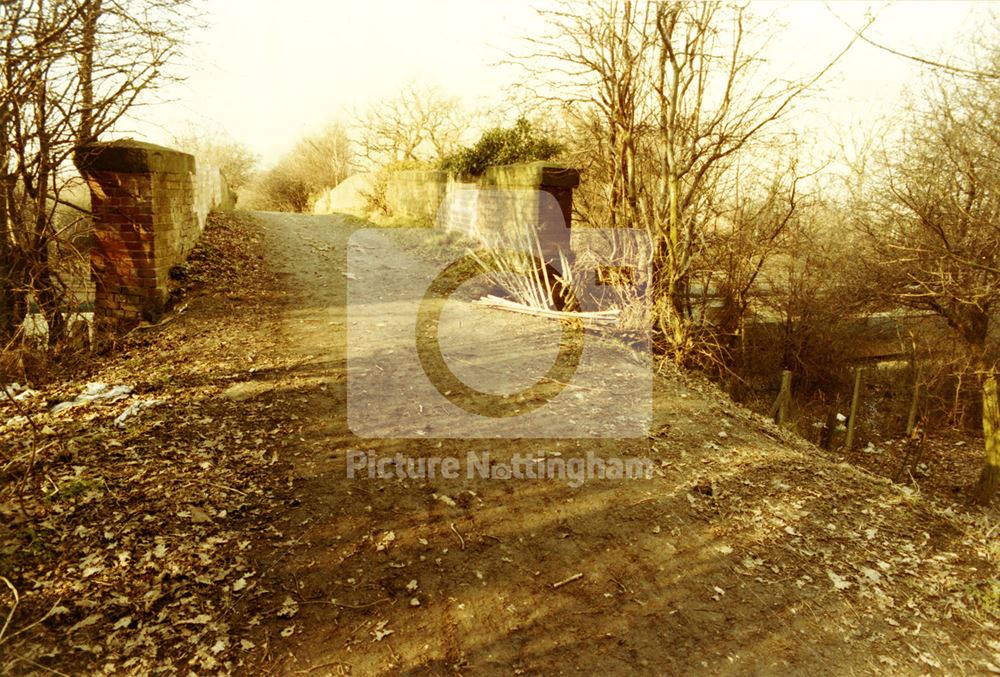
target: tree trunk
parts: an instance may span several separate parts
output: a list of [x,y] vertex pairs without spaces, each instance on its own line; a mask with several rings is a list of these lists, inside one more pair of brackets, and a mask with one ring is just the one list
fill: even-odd
[[27,307],[26,295],[24,290],[23,277],[20,273],[23,268],[19,263],[16,252],[6,239],[7,234],[3,232],[0,236],[0,350],[6,347],[9,342],[15,337],[25,318]]
[[80,82],[80,115],[79,130],[77,136],[79,144],[83,145],[98,140],[94,128],[94,87],[93,80],[94,62],[97,40],[97,24],[102,11],[102,0],[91,0],[84,16],[79,72]]
[[[13,336],[17,329],[15,308],[16,304],[15,293],[13,281],[12,258],[6,238],[6,233],[0,233],[0,349],[2,349]],[[6,229],[6,218],[5,209],[0,208],[0,216]]]
[[[7,232],[8,228],[8,219],[5,195],[6,191],[0,191],[0,246],[0,350],[8,342],[15,332],[14,319],[14,308],[15,302],[13,285],[12,254]],[[2,172],[6,160],[0,148],[0,162],[4,163],[0,168]],[[2,126],[0,126],[0,134],[2,134]]]
[[8,225],[10,221],[7,202],[8,184],[12,180],[7,176],[8,158],[8,109],[6,101],[0,101],[0,350],[4,347],[13,336],[18,325],[15,325],[15,309],[16,303],[14,287],[13,254]]
[[1000,401],[998,397],[996,374],[991,371],[983,383],[982,401],[984,441],[986,460],[976,489],[975,498],[980,505],[988,505],[995,496],[1000,485]]
[[40,310],[46,321],[48,329],[48,346],[54,347],[63,341],[66,337],[67,326],[65,309],[66,295],[59,287],[57,274],[52,270],[46,254],[40,266],[40,272],[35,292]]
[[967,342],[970,350],[971,359],[982,379],[982,421],[984,436],[985,462],[973,496],[974,500],[981,505],[988,505],[995,495],[1000,484],[1000,401],[998,395],[995,364],[988,364],[986,357],[987,340],[989,327],[989,316],[985,309],[975,308],[958,318],[958,322],[948,318]]

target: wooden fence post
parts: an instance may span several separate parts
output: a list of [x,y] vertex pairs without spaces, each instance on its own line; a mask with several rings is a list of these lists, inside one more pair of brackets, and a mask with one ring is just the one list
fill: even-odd
[[856,367],[852,397],[847,427],[845,442],[845,448],[848,452],[851,451],[853,444],[857,414],[859,406],[863,367]]
[[906,435],[911,436],[916,425],[917,415],[919,406],[920,386],[920,372],[917,360],[917,347],[915,339],[911,334],[910,372],[912,377],[913,391],[907,419],[906,430]]
[[912,397],[906,425],[906,432],[907,436],[912,436],[916,424],[919,405],[920,387],[919,382],[914,382]]
[[782,373],[780,390],[777,398],[772,408],[771,416],[778,425],[783,425],[787,420],[789,411],[789,407],[791,400],[791,393],[792,371],[783,369]]

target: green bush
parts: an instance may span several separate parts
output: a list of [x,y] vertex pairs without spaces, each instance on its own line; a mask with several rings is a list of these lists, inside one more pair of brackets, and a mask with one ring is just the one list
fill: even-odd
[[511,128],[494,128],[484,132],[480,139],[471,147],[467,147],[445,158],[440,165],[441,169],[463,176],[472,177],[481,176],[489,166],[494,166],[550,159],[561,151],[560,145],[540,132],[526,119],[521,116]]

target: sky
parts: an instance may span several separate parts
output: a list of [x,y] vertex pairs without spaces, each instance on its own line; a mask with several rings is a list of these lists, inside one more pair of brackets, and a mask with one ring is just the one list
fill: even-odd
[[[176,70],[185,80],[160,92],[160,101],[147,106],[128,125],[127,134],[167,145],[189,126],[225,131],[260,154],[265,166],[278,160],[298,139],[337,119],[350,121],[353,115],[411,82],[436,87],[474,107],[504,101],[506,89],[522,72],[501,64],[508,53],[525,51],[524,37],[543,34],[547,28],[536,10],[542,0],[204,0],[205,14]],[[794,79],[815,72],[845,47],[852,34],[848,25],[860,26],[869,11],[878,18],[866,35],[897,50],[935,58],[961,54],[991,8],[987,3],[939,2],[787,2],[759,0],[750,4],[755,13],[772,17],[782,28],[769,49],[769,75]],[[899,107],[902,91],[919,91],[923,69],[913,63],[859,42],[824,80],[797,120],[805,134],[836,137],[844,130],[866,125]]]

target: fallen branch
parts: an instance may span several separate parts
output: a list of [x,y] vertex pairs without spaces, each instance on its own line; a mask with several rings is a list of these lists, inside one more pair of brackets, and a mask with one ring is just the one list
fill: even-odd
[[465,548],[465,543],[464,539],[461,535],[456,528],[453,522],[449,525],[451,529],[459,539],[461,545],[461,549],[464,550]]
[[528,315],[558,319],[567,319],[588,320],[600,324],[616,325],[620,312],[617,308],[603,311],[579,312],[559,311],[537,308],[491,295],[476,300],[476,303],[487,307],[515,312]]
[[[316,602],[317,603],[323,603],[341,608],[354,609],[354,610],[367,608],[392,601],[390,598],[382,598],[369,603],[357,605],[346,604],[334,601]],[[312,602],[302,602],[305,603],[314,603]]]
[[348,666],[351,665],[342,661],[331,661],[331,662],[315,665],[311,667],[306,670],[299,671],[299,674],[309,674],[314,671],[335,666],[340,667]]

